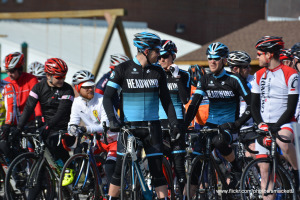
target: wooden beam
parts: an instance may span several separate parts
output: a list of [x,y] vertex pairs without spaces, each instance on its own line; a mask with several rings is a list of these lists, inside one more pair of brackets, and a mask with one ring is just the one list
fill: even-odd
[[131,59],[132,59],[132,57],[129,45],[125,32],[122,21],[119,16],[117,19],[116,26],[119,33],[122,44],[126,55]]
[[98,73],[101,67],[102,62],[108,47],[109,42],[110,42],[114,29],[116,25],[116,22],[117,16],[112,16],[112,20],[108,27],[108,29],[105,36],[101,47],[95,62],[92,72],[94,75],[96,79],[97,77]]
[[59,11],[39,12],[16,12],[4,13],[0,13],[0,19],[32,19],[51,18],[77,18],[98,17],[104,17],[105,13],[108,13],[113,16],[123,16],[127,15],[125,9],[99,9],[97,10],[88,10],[68,11]]
[[7,35],[0,34],[0,37],[7,37]]

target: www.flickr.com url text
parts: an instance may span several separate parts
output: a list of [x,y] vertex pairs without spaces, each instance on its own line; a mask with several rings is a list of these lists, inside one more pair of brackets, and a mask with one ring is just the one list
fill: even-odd
[[264,190],[265,191],[259,190],[242,190],[234,189],[230,189],[228,190],[217,190],[215,191],[219,194],[236,193],[260,193],[258,194],[267,193],[294,193],[294,190],[293,189],[287,190],[266,190],[268,191]]

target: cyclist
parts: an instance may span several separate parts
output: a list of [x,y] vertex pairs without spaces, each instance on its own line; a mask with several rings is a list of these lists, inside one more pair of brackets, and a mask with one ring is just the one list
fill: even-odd
[[[219,42],[209,44],[206,53],[210,69],[212,73],[202,77],[198,83],[196,91],[187,112],[185,122],[186,127],[188,126],[194,117],[203,98],[203,96],[208,96],[209,102],[209,114],[208,119],[205,125],[211,128],[221,127],[221,134],[216,135],[212,140],[214,145],[225,159],[231,163],[232,167],[232,179],[231,186],[236,186],[236,181],[240,180],[241,169],[235,157],[235,155],[232,149],[229,145],[233,141],[233,137],[231,133],[235,133],[239,128],[242,125],[250,118],[250,90],[241,77],[228,72],[224,69],[229,51],[227,46]],[[239,119],[239,110],[240,96],[242,96],[247,105],[246,110]],[[197,183],[197,179],[193,179],[192,182],[193,188]]]
[[[183,124],[185,111],[183,105],[187,103],[189,99],[190,91],[190,78],[188,73],[178,68],[174,61],[176,57],[177,49],[175,43],[170,40],[162,40],[161,43],[162,48],[160,51],[160,55],[158,58],[159,63],[166,73],[167,83],[169,90],[172,102],[174,106],[176,113],[179,124]],[[185,168],[184,164],[185,158],[185,138],[183,133],[178,140],[171,142],[171,158],[174,162],[175,171],[178,179],[179,184],[180,194],[182,194],[186,181]],[[169,120],[160,101],[159,108],[159,117],[161,124],[162,128],[168,129],[169,125]],[[168,135],[163,137],[169,137]]]
[[[67,161],[69,157],[68,153],[63,147],[61,143],[57,146],[59,138],[59,135],[56,133],[60,130],[67,130],[68,124],[70,117],[72,103],[74,99],[74,92],[72,87],[68,83],[64,82],[68,69],[67,65],[62,59],[56,58],[49,58],[45,63],[45,70],[47,78],[38,83],[34,87],[30,92],[26,105],[22,114],[19,122],[17,126],[17,130],[13,132],[14,137],[18,137],[21,131],[24,127],[29,117],[32,113],[37,103],[40,102],[41,104],[44,120],[44,124],[39,129],[40,134],[44,139],[49,148],[49,149],[57,163],[61,167],[63,167],[63,162]],[[68,137],[66,141],[71,140],[74,138]],[[71,143],[72,141],[68,141]]]
[[[190,75],[190,86],[191,88],[190,99],[189,101],[185,106],[186,111],[191,102],[196,90],[198,81],[202,78],[201,77],[205,75],[206,73],[205,69],[201,66],[197,65],[193,65],[189,67],[188,71]],[[204,97],[201,103],[194,119],[190,125],[189,124],[189,128],[193,128],[198,129],[202,128],[206,122],[208,118],[209,104],[208,98],[206,97]]]
[[46,78],[46,74],[44,69],[44,65],[41,63],[36,61],[36,62],[31,63],[28,67],[28,73],[29,73],[35,76],[36,78],[37,76],[38,82],[39,82],[45,78]]
[[291,49],[281,49],[280,52],[280,60],[283,64],[287,66],[291,66],[292,64],[292,58]]
[[[171,126],[173,129],[171,138],[178,139],[180,134],[176,117],[176,113],[171,100],[167,85],[165,73],[161,67],[153,64],[157,62],[161,47],[161,38],[155,34],[145,32],[134,34],[134,45],[138,50],[137,56],[132,60],[127,61],[117,66],[111,75],[104,96],[104,107],[110,123],[110,130],[114,132],[119,130],[121,126],[116,117],[113,109],[112,98],[113,94],[116,93],[118,88],[122,88],[123,98],[123,103],[124,121],[131,126],[148,126],[148,121],[150,124],[150,133],[144,129],[137,129],[132,133],[141,138],[148,160],[150,172],[152,176],[152,182],[155,188],[158,199],[167,199],[167,185],[162,170],[162,153],[161,149],[162,145],[162,136],[158,113],[160,99],[163,106],[168,116]],[[124,148],[122,145],[122,134],[119,134],[118,145],[118,152],[115,171],[111,181],[109,192],[110,199],[118,199],[119,192],[122,161],[122,153],[124,153]]]
[[[278,132],[281,137],[292,141],[294,136],[292,127],[290,122],[295,112],[298,99],[298,75],[296,70],[282,64],[279,59],[280,51],[284,46],[284,43],[281,37],[268,36],[264,36],[256,42],[257,58],[259,61],[259,66],[263,68],[256,72],[251,91],[252,93],[251,110],[253,118],[260,129],[274,133]],[[281,149],[284,157],[289,161],[293,169],[293,173],[295,176],[296,184],[298,187],[298,170],[295,147],[293,143],[284,143],[277,139],[276,142]],[[266,155],[267,150],[260,145],[266,146],[270,145],[270,139],[264,138],[256,142],[255,147],[259,154],[255,157],[262,157]],[[261,187],[264,189],[268,178],[268,164],[261,163],[260,167],[261,179]],[[263,199],[273,199],[272,194]]]
[[[82,131],[86,132],[90,134],[97,132],[98,133],[103,133],[102,121],[109,123],[103,105],[103,95],[94,92],[95,87],[94,76],[93,74],[86,70],[80,70],[73,75],[72,82],[75,89],[79,94],[79,96],[75,98],[73,104],[69,123],[68,124],[68,132],[72,135],[76,136]],[[117,155],[117,139],[118,133],[115,133],[108,131],[107,136],[107,141],[109,144],[105,145],[103,138],[101,140],[101,148],[109,153],[108,154],[105,165],[104,165],[108,180],[108,186],[115,167],[115,163]],[[63,187],[69,184],[74,180],[73,172],[72,168],[68,174],[66,175],[70,175],[70,178],[65,178],[62,183]],[[84,122],[85,126],[79,126],[81,120]]]

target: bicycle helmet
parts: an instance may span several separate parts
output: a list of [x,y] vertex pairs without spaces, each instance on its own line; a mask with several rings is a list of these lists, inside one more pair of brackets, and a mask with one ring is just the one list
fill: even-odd
[[281,61],[286,60],[292,60],[292,56],[291,51],[290,49],[281,49],[280,52],[280,59]]
[[196,65],[191,65],[188,70],[189,74],[190,74],[190,78],[191,84],[192,85],[196,87],[197,86],[197,82],[199,81],[201,77],[205,75],[206,73],[202,66]]
[[126,56],[121,54],[113,54],[112,56],[111,54],[110,64],[110,68],[114,70],[115,66],[116,66],[124,62],[129,60],[130,59]]
[[134,35],[135,38],[133,40],[134,46],[136,46],[140,52],[146,49],[154,49],[156,48],[161,49],[161,40],[159,36],[155,34],[147,32],[142,32]]
[[244,51],[233,51],[229,53],[228,56],[227,60],[228,64],[232,67],[237,66],[248,66],[250,64],[251,60],[250,56],[249,55],[249,54]]
[[207,49],[206,54],[208,58],[220,58],[218,57],[226,58],[229,52],[229,50],[227,46],[219,42],[215,42],[217,43],[213,43],[209,45]]
[[284,48],[284,43],[282,39],[282,37],[269,36],[265,36],[258,40],[258,41],[255,46],[257,50],[259,50],[263,52],[279,52],[280,49]]
[[78,93],[80,90],[81,86],[94,86],[95,84],[94,79],[94,75],[90,72],[86,70],[80,70],[73,75],[72,79],[72,83]]
[[28,73],[30,73],[34,75],[34,76],[41,77],[46,76],[45,69],[45,68],[43,64],[39,62],[35,62],[31,63],[28,67]]
[[291,49],[291,54],[296,57],[298,58],[296,59],[300,59],[300,42],[295,44],[294,44],[292,48]]
[[174,43],[170,40],[162,40],[161,43],[161,47],[162,47],[160,51],[160,55],[162,55],[168,53],[168,52],[172,55],[177,53],[177,48],[175,44],[176,43]]
[[52,75],[61,76],[65,76],[68,70],[67,64],[61,59],[59,58],[49,58],[45,63],[45,72]]
[[6,70],[8,70],[22,68],[24,64],[24,55],[22,53],[18,52],[13,52],[15,53],[12,53],[6,56],[5,61],[5,66]]

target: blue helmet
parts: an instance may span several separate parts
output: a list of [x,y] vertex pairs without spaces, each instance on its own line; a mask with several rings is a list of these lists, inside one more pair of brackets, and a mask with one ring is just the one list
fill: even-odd
[[170,40],[162,40],[161,43],[162,49],[161,47],[160,54],[161,55],[163,55],[167,53],[168,52],[172,54],[172,55],[177,53],[177,48],[175,44],[175,43]]
[[206,54],[208,58],[216,58],[220,57],[225,58],[228,56],[229,50],[227,46],[219,42],[215,42],[217,43],[213,43],[209,45],[207,49]]
[[133,40],[134,46],[135,46],[140,50],[150,49],[154,49],[156,48],[161,49],[161,40],[159,36],[155,34],[147,32],[142,32],[134,35],[135,38]]

